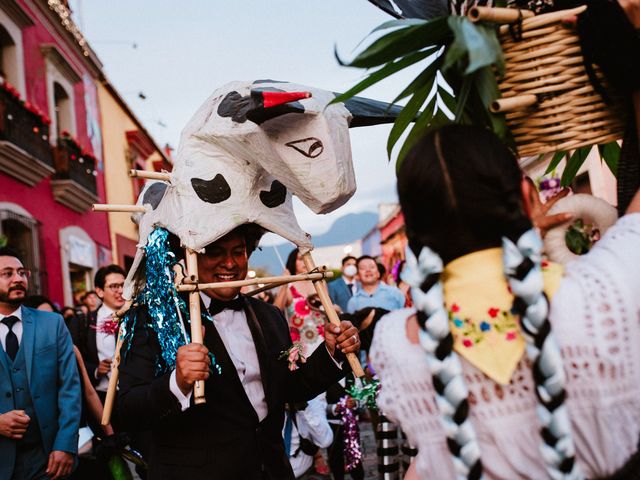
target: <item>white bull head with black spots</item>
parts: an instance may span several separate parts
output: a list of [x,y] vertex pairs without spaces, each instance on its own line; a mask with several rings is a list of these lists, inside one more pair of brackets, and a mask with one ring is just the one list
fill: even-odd
[[[346,102],[329,105],[336,93],[285,82],[262,80],[253,82],[232,82],[215,91],[198,110],[183,130],[170,182],[148,182],[137,203],[147,207],[147,212],[136,216],[140,232],[140,247],[145,245],[148,236],[156,226],[161,226],[178,236],[183,246],[198,251],[242,224],[254,223],[293,242],[304,252],[312,249],[310,236],[300,229],[293,211],[291,195],[295,195],[315,213],[328,213],[343,205],[355,193],[356,185],[352,162],[348,128],[393,122],[400,108],[384,103],[356,97]],[[131,280],[143,255],[140,249],[130,275]],[[128,281],[127,293],[131,294],[132,284]]]

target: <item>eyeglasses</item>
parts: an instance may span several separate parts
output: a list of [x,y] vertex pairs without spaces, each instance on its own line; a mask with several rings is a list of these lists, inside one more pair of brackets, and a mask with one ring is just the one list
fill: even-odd
[[110,284],[105,287],[106,288],[113,292],[116,292],[120,290],[123,290],[124,286],[124,283],[113,283],[115,284]]
[[21,279],[26,280],[30,279],[31,271],[24,268],[18,269],[5,269],[0,272],[0,277],[4,280],[9,280],[13,278],[17,274]]

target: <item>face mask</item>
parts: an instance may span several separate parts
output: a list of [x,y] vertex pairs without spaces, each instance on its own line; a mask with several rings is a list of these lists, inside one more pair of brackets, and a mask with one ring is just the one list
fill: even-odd
[[345,276],[352,277],[356,275],[357,273],[357,269],[355,265],[348,265],[344,268],[343,272]]

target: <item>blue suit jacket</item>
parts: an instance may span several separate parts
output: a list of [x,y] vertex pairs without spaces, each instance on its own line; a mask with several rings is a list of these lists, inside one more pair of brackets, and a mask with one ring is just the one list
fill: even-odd
[[[43,449],[47,455],[55,450],[77,454],[79,424],[81,411],[81,392],[79,375],[71,337],[61,315],[22,307],[23,332],[20,347],[24,349],[27,374],[32,400],[39,424]],[[12,389],[8,362],[4,355],[0,355],[0,413],[5,413],[14,409],[13,399],[11,395]],[[0,478],[11,478],[16,454],[16,441],[0,435]]]
[[347,306],[348,302],[352,295],[343,278],[341,277],[328,283],[329,294],[331,299],[334,304],[339,305],[343,312],[347,312]]

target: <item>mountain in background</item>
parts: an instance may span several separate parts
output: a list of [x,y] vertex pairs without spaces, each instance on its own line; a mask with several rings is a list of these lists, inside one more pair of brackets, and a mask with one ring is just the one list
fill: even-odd
[[[378,214],[371,212],[364,212],[360,213],[351,213],[337,219],[325,234],[313,236],[313,242],[315,247],[323,247],[350,243],[363,238],[378,222]],[[250,262],[251,269],[261,268],[267,270],[270,274],[277,275],[281,274],[283,269],[275,251],[272,246],[261,246],[262,250],[256,250],[251,257]],[[289,253],[294,247],[292,243],[287,242],[275,245],[284,263]]]

